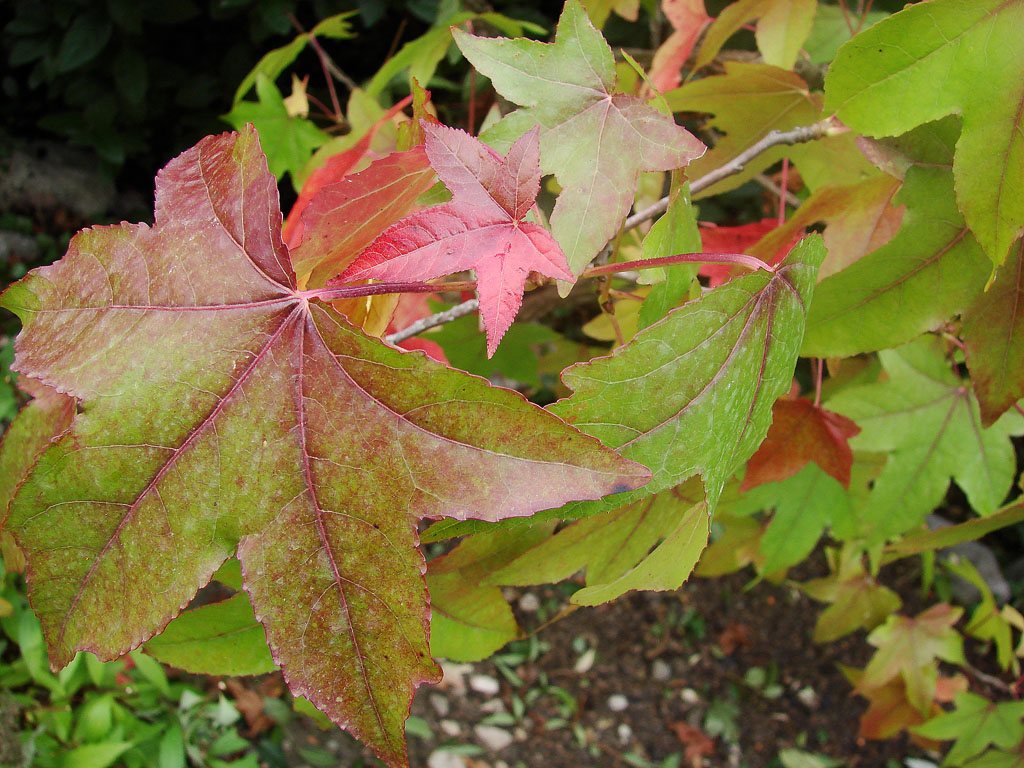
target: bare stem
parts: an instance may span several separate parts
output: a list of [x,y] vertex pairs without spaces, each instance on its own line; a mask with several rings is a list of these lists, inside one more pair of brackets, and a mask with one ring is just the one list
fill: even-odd
[[458,318],[474,312],[478,309],[479,303],[477,299],[470,299],[449,309],[421,319],[411,324],[404,329],[389,335],[384,339],[389,343],[396,344],[417,335],[430,328],[450,322]]
[[[692,182],[690,186],[691,193],[695,194],[732,175],[740,173],[752,159],[776,146],[804,143],[840,133],[846,129],[830,118],[807,126],[802,126],[786,131],[772,131],[750,147],[725,164]],[[668,209],[669,197],[667,196],[625,220],[624,229],[629,229],[660,215]]]
[[757,258],[746,254],[718,253],[711,254],[703,253],[687,253],[646,260],[640,260],[610,264],[589,268],[581,274],[580,279],[590,278],[627,271],[668,266],[681,263],[714,263],[745,266],[751,269],[774,272],[774,268]]

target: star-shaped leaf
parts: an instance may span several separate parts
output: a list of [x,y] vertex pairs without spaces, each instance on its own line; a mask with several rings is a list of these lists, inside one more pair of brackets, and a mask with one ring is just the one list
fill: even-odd
[[113,659],[161,631],[228,557],[237,554],[252,606],[289,685],[365,742],[390,766],[407,765],[402,727],[415,686],[438,676],[427,646],[428,605],[417,541],[417,518],[443,516],[501,519],[637,486],[649,475],[517,395],[414,354],[399,353],[353,328],[324,301],[331,291],[299,291],[283,240],[276,185],[252,129],[206,139],[170,163],[158,176],[154,226],[123,224],[86,230],[75,237],[62,261],[36,270],[4,293],[0,303],[20,316],[25,327],[17,343],[16,369],[80,400],[81,409],[68,433],[42,453],[12,503],[7,524],[29,561],[29,591],[54,665],[66,665],[80,648]]
[[561,249],[545,228],[524,220],[536,200],[540,178],[538,135],[536,127],[518,140],[504,159],[464,131],[423,122],[422,127],[426,136],[426,152],[434,169],[454,196],[452,201],[408,216],[384,232],[359,255],[336,282],[371,278],[385,280],[424,280],[468,269],[476,270],[481,315],[487,337],[488,356],[493,355],[500,340],[512,322],[521,305],[526,278],[531,270],[557,279],[572,280]]
[[504,97],[523,107],[507,116],[482,138],[495,146],[504,147],[531,126],[540,124],[541,166],[545,173],[554,173],[562,189],[551,217],[552,232],[567,256],[572,272],[577,275],[617,231],[632,203],[640,171],[665,171],[681,168],[704,153],[705,146],[667,116],[635,96],[615,92],[616,77],[613,53],[577,0],[568,0],[558,23],[555,41],[549,44],[523,39],[512,40],[476,37],[457,29],[452,31],[457,44],[476,69],[491,78],[492,84]]
[[857,35],[841,48],[825,80],[826,109],[837,112],[844,124],[871,137],[902,134],[920,124],[959,112],[963,118],[963,132],[957,144],[953,167],[957,198],[967,223],[986,254],[996,266],[1002,264],[1012,243],[1024,232],[1024,190],[1018,181],[1024,174],[1024,37],[1018,33],[1024,25],[1024,4],[1018,0],[982,0],[966,3],[956,0],[939,0],[912,5]]
[[805,398],[788,399],[780,398],[773,407],[773,422],[764,441],[748,462],[747,469],[740,491],[745,491],[763,483],[783,480],[794,475],[809,462],[815,462],[826,472],[845,486],[849,486],[853,455],[848,440],[860,432],[860,428],[850,419],[819,407]]
[[963,653],[963,639],[953,627],[963,613],[962,609],[944,603],[933,606],[913,618],[892,614],[885,623],[871,632],[867,641],[878,649],[865,669],[857,687],[860,691],[882,686],[899,676],[905,682],[908,701],[923,713],[930,711],[937,677],[936,659],[962,664],[966,662]]
[[968,385],[953,374],[936,338],[927,336],[897,349],[879,353],[889,380],[844,390],[826,403],[831,410],[853,419],[863,430],[850,441],[854,450],[889,452],[887,463],[875,482],[861,514],[877,542],[921,524],[925,515],[937,506],[945,494],[952,477],[965,492],[973,508],[983,515],[995,512],[1007,497],[1017,466],[1009,437],[1024,428],[1013,412],[988,429],[982,427],[978,405]]
[[996,704],[974,693],[964,692],[955,697],[955,711],[940,715],[913,729],[915,734],[938,740],[956,740],[943,761],[943,765],[959,765],[982,752],[989,745],[1009,749],[1019,745],[1024,737],[1024,702],[1018,701]]

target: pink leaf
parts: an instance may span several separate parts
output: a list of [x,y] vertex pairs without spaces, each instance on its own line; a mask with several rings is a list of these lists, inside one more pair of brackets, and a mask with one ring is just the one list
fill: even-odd
[[387,230],[362,252],[336,282],[346,282],[369,278],[385,280],[426,280],[468,269],[475,269],[489,358],[511,324],[521,304],[526,279],[531,270],[556,279],[573,280],[564,255],[551,234],[541,226],[523,220],[535,201],[540,179],[538,128],[534,127],[514,144],[504,159],[464,131],[423,122],[427,155],[434,170],[453,194],[453,201],[410,215]]

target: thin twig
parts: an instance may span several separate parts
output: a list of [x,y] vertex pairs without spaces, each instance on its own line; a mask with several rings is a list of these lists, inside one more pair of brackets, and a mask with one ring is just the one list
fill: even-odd
[[449,309],[419,320],[413,323],[404,329],[384,337],[386,341],[392,344],[397,344],[430,328],[450,322],[458,318],[474,312],[478,309],[479,303],[477,299],[470,299]]
[[[769,192],[777,196],[782,193],[781,187],[765,174],[756,174],[752,179]],[[785,198],[786,204],[794,208],[799,208],[803,201],[794,193],[787,189],[785,192]]]
[[980,681],[1001,692],[1008,694],[1012,692],[1011,686],[999,678],[984,672],[980,670],[968,663],[960,663],[960,665],[966,672]]
[[[741,172],[752,159],[776,146],[804,143],[839,133],[846,130],[830,118],[807,126],[802,126],[786,131],[771,131],[760,140],[728,162],[691,183],[690,190],[692,194],[696,194],[730,176]],[[647,208],[626,219],[624,229],[630,229],[665,212],[670,201],[667,196]]]

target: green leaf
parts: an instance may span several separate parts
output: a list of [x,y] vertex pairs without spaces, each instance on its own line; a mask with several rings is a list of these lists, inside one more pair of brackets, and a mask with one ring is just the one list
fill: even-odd
[[[559,581],[586,567],[587,587],[601,587],[617,581],[647,557],[653,547],[662,539],[671,535],[691,508],[703,501],[703,489],[698,481],[680,488],[668,490],[614,510],[582,519],[560,530],[557,534],[538,543],[492,575],[489,580],[498,584],[528,585]],[[587,589],[573,595],[572,602],[589,605],[595,590]],[[656,583],[674,580],[670,573],[662,573]],[[678,588],[689,571],[672,586],[660,588]],[[690,515],[689,523],[696,526],[700,519]],[[657,588],[652,581],[650,586],[628,588]]]
[[521,106],[481,137],[500,151],[507,151],[513,140],[537,123],[541,126],[541,168],[546,173],[554,173],[562,189],[551,216],[551,229],[577,276],[619,228],[632,203],[640,171],[665,171],[680,168],[704,152],[704,146],[679,125],[638,97],[615,92],[616,79],[613,53],[577,0],[568,0],[561,15],[554,43],[477,37],[455,29],[455,42],[477,70],[489,77],[499,94]]
[[939,326],[964,309],[981,294],[991,268],[958,212],[952,189],[952,177],[946,169],[915,165],[907,170],[905,183],[894,202],[906,205],[902,226],[896,236],[886,245],[821,282],[807,321],[807,331],[801,355],[810,356],[846,356],[896,346]]
[[122,754],[132,747],[132,742],[111,741],[94,744],[88,744],[71,749],[64,754],[60,764],[61,768],[107,768],[115,763]]
[[909,7],[856,36],[841,48],[826,77],[826,109],[837,112],[841,120],[853,129],[870,136],[900,135],[917,125],[958,112],[963,118],[963,133],[957,145],[953,169],[958,200],[968,225],[995,266],[1002,264],[1012,243],[1024,232],[1024,189],[1016,180],[1024,176],[1024,38],[1017,31],[1024,27],[1024,4],[1015,0],[979,0],[967,3],[956,0],[937,0]]
[[849,500],[842,484],[823,470],[815,463],[811,462],[795,475],[782,482],[767,484],[762,492],[773,497],[774,514],[761,540],[761,551],[765,558],[758,571],[763,574],[771,574],[799,563],[809,555],[825,529],[839,516],[849,515]]
[[1024,239],[1017,241],[1011,249],[1009,258],[997,271],[992,285],[967,308],[963,316],[962,336],[966,349],[967,363],[979,402],[984,426],[989,426],[1020,399],[1024,397],[1024,301],[1020,300],[1024,292]]
[[792,69],[804,43],[811,31],[817,7],[817,0],[739,0],[727,6],[708,29],[693,67],[695,71],[704,66],[714,58],[728,39],[750,21],[758,19],[755,36],[758,48],[767,64],[785,69]]
[[1013,751],[993,750],[988,750],[983,754],[963,764],[963,768],[1024,768],[1024,754],[1017,750]]
[[268,159],[271,173],[281,180],[286,172],[294,174],[302,170],[316,148],[328,140],[329,136],[308,119],[290,116],[284,104],[282,95],[272,80],[262,73],[257,73],[255,83],[259,102],[238,101],[230,112],[223,116],[224,120],[241,132],[247,124],[252,124],[258,131]]
[[974,510],[985,516],[996,511],[1007,497],[1017,466],[1009,436],[1022,430],[1021,422],[1008,416],[989,429],[982,428],[977,401],[966,384],[952,373],[937,338],[925,337],[895,350],[881,351],[880,356],[889,381],[848,389],[827,402],[828,408],[853,419],[863,430],[849,442],[854,450],[891,452],[860,513],[873,541],[878,542],[915,527],[942,501],[952,477],[965,492]]
[[93,60],[104,49],[112,34],[112,26],[109,19],[102,11],[88,10],[74,19],[61,42],[56,59],[57,72],[69,72]]
[[293,692],[307,697],[371,746],[390,766],[406,765],[403,723],[416,685],[438,677],[427,646],[428,604],[417,537],[418,518],[447,516],[501,519],[638,486],[650,474],[513,393],[414,354],[399,353],[347,324],[316,292],[298,291],[283,240],[276,185],[252,128],[243,133],[208,137],[173,161],[157,178],[156,223],[91,228],[75,236],[63,260],[35,271],[5,291],[0,303],[22,317],[16,364],[19,371],[81,399],[82,410],[67,433],[42,453],[12,504],[7,525],[27,556],[31,601],[42,622],[52,664],[66,664],[78,649],[116,658],[160,631],[233,554],[241,561],[246,590]]
[[[237,104],[250,90],[256,83],[259,76],[264,76],[273,83],[307,46],[310,36],[307,32],[295,37],[290,43],[272,50],[263,56],[253,69],[245,76],[236,91],[232,103]],[[317,24],[311,34],[338,39],[349,39],[355,36],[348,21],[356,12],[351,11],[326,18]]]
[[1008,527],[1024,521],[1024,503],[1016,503],[986,517],[973,519],[960,524],[942,527],[922,533],[905,536],[901,540],[887,544],[884,551],[883,565],[894,560],[913,555],[945,548],[963,542],[977,540],[993,531]]
[[704,481],[708,505],[712,512],[726,481],[752,455],[767,433],[774,400],[789,388],[802,335],[803,317],[814,290],[814,275],[825,253],[819,236],[804,239],[773,274],[759,271],[733,280],[670,312],[666,318],[637,334],[632,341],[609,356],[573,366],[563,373],[563,380],[575,393],[549,407],[552,412],[653,471],[653,478],[643,492],[630,492],[605,502],[568,505],[567,516],[584,516],[672,487],[699,473]]
[[496,531],[467,538],[449,554],[431,561],[427,570],[427,584],[431,597],[431,651],[433,655],[459,661],[477,661],[489,656],[519,635],[519,627],[499,588],[489,583],[491,574],[551,534],[554,525],[553,521],[511,531]]
[[165,673],[159,662],[139,650],[134,650],[130,655],[134,662],[136,668],[143,678],[153,685],[157,690],[167,698],[171,698],[171,690]]
[[872,10],[863,15],[860,28],[851,30],[850,17],[857,23],[859,15],[838,5],[819,4],[810,33],[803,47],[812,63],[825,64],[833,61],[841,45],[850,39],[855,32],[862,31],[890,15],[884,11]]
[[[664,215],[657,220],[643,240],[643,259],[652,259],[684,253],[695,253],[703,251],[697,224],[697,212],[690,199],[689,187],[682,174],[673,174],[669,205]],[[638,324],[641,330],[659,320],[686,298],[700,265],[681,263],[664,268],[665,279],[654,287],[645,299],[639,311]]]
[[[549,411],[651,469],[655,476],[642,492],[626,492],[606,501],[575,503],[537,514],[534,519],[587,517],[676,486],[698,473],[705,484],[707,505],[712,514],[725,482],[754,452],[768,431],[773,401],[789,389],[802,336],[802,322],[814,288],[814,274],[825,253],[819,236],[811,236],[801,241],[774,273],[760,271],[735,279],[674,310],[608,356],[572,366],[563,372],[563,382],[574,391],[573,395],[548,407]],[[424,542],[488,529],[482,522],[444,522],[427,530]],[[511,520],[502,527],[518,524]]]
[[513,323],[503,338],[494,355],[488,360],[484,333],[479,330],[479,317],[474,313],[449,323],[427,337],[441,346],[449,363],[454,367],[487,378],[497,373],[514,382],[535,387],[541,386],[538,368],[537,346],[560,338],[559,334],[542,325],[535,323]]
[[962,692],[955,697],[955,710],[941,715],[911,729],[915,733],[926,738],[941,740],[957,740],[943,760],[943,765],[958,765],[979,754],[989,745],[1010,749],[1017,747],[1024,738],[1024,702],[1017,701],[995,704],[976,694],[969,692]]
[[247,595],[239,593],[223,601],[183,612],[169,624],[163,632],[146,643],[145,649],[148,654],[162,662],[196,674],[227,675],[235,676],[264,674],[276,668],[269,651],[263,627],[257,622]]

